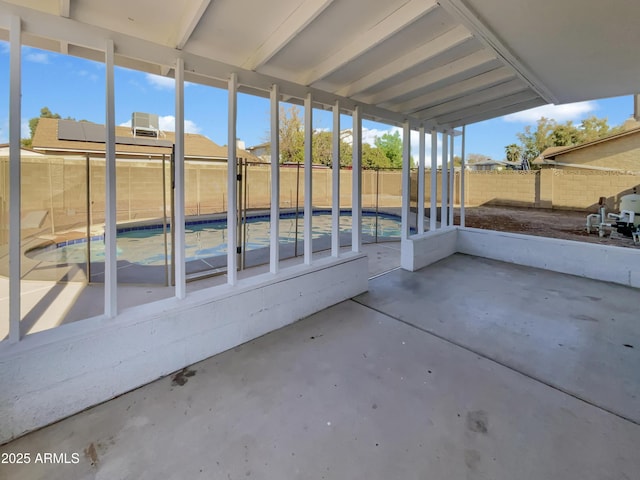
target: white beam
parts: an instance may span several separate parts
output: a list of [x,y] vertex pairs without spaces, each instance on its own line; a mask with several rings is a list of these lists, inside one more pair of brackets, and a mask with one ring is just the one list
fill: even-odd
[[116,184],[116,148],[114,83],[114,40],[107,40],[105,48],[105,68],[106,80],[105,84],[106,96],[106,122],[105,161],[106,165],[105,182],[105,231],[104,248],[105,254],[104,277],[104,313],[107,318],[114,318],[117,314],[117,216],[116,203],[117,199]]
[[440,4],[447,12],[460,21],[468,28],[475,33],[478,39],[486,46],[494,51],[502,61],[514,69],[517,75],[545,100],[548,103],[559,103],[557,98],[551,92],[540,80],[537,76],[520,62],[498,38],[464,3],[463,0],[440,0]]
[[312,229],[313,207],[312,176],[312,141],[313,135],[312,112],[313,110],[311,93],[306,96],[304,103],[305,112],[304,113],[304,263],[309,266],[312,262],[312,244],[313,240]]
[[10,20],[10,59],[9,138],[10,149],[9,170],[10,189],[9,198],[9,343],[17,343],[21,337],[20,327],[21,315],[21,186],[21,55],[22,23],[20,17],[12,16]]
[[334,0],[307,0],[300,3],[300,5],[292,11],[262,45],[254,52],[252,56],[245,61],[242,67],[251,70],[255,70],[261,67],[273,57],[322,13]]
[[188,41],[197,25],[211,2],[211,0],[192,0],[189,2],[183,2],[185,12],[181,22],[180,22],[176,33],[175,48],[179,50],[182,50]]
[[436,231],[437,213],[437,154],[438,150],[437,145],[437,140],[438,134],[436,130],[431,130],[431,169],[430,176],[431,174],[430,212],[430,218],[429,231]]
[[418,195],[417,196],[417,233],[419,234],[424,233],[424,214],[425,192],[425,156],[426,158],[425,149],[425,128],[423,126],[419,128],[419,160],[417,182]]
[[448,226],[448,200],[449,196],[448,189],[448,169],[447,165],[448,159],[448,133],[443,132],[442,137],[442,153],[441,176],[441,211],[440,220],[441,228]]
[[362,120],[360,107],[356,107],[353,111],[352,118],[353,141],[352,148],[352,251],[358,253],[361,251],[362,237],[362,227],[361,223],[362,217],[362,200],[361,196],[362,182]]
[[465,160],[466,126],[463,124],[462,131],[461,160],[461,166],[460,189],[460,226],[465,228],[465,168],[466,158]]
[[354,95],[402,73],[445,52],[450,49],[455,47],[472,38],[472,34],[463,26],[457,26],[432,40],[420,46],[378,69],[360,78],[356,81],[346,86],[339,89],[335,93],[339,95],[350,96]]
[[395,98],[418,90],[423,89],[435,84],[452,78],[452,77],[466,74],[470,76],[481,73],[487,70],[492,66],[498,65],[495,55],[489,52],[482,50],[473,53],[450,63],[426,72],[422,74],[414,76],[407,80],[397,83],[381,92],[363,97],[357,99],[366,103],[377,104],[387,102]]
[[228,81],[228,149],[227,166],[228,170],[227,181],[227,281],[228,285],[236,285],[237,281],[237,170],[236,147],[237,95],[238,79],[236,74],[232,73]]
[[174,225],[175,253],[175,296],[179,299],[186,298],[186,263],[185,230],[185,168],[184,164],[185,148],[184,107],[184,62],[183,58],[177,58],[175,69],[175,156],[174,160],[175,170],[175,195],[174,200],[175,206]]
[[529,90],[529,87],[523,83],[520,79],[513,79],[513,80],[473,93],[468,94],[451,101],[442,103],[436,106],[418,111],[413,113],[421,118],[429,119],[453,112],[467,109],[471,107],[517,93]]
[[332,140],[333,144],[332,153],[332,243],[331,251],[333,257],[339,257],[340,245],[340,154],[341,133],[340,128],[340,106],[337,100],[333,108],[333,131]]
[[449,225],[454,226],[454,206],[455,202],[454,179],[455,175],[454,160],[454,136],[453,133],[450,137],[449,162],[449,194],[450,198],[449,213]]
[[334,53],[310,71],[302,75],[298,79],[299,83],[310,85],[329,75],[356,58],[377,46],[430,11],[438,7],[438,3],[434,0],[410,0],[375,25],[367,31],[360,35],[351,43],[343,47],[338,51]]
[[409,219],[410,207],[411,187],[410,176],[410,148],[411,130],[408,122],[403,125],[402,170],[402,184],[401,193],[402,197],[401,210],[401,227],[402,229],[401,240],[409,239],[410,233]]
[[62,17],[69,18],[70,16],[70,6],[71,0],[59,0],[59,15]]
[[481,90],[500,84],[515,78],[515,76],[511,70],[506,67],[501,67],[476,76],[444,87],[413,98],[409,101],[394,105],[390,108],[398,112],[409,112],[413,113],[422,109],[439,104],[474,93]]
[[518,93],[487,102],[482,103],[462,110],[436,117],[435,118],[439,124],[446,124],[453,123],[462,124],[457,122],[464,118],[475,115],[496,110],[513,105],[517,105],[526,101],[535,100],[541,98],[534,92],[529,90],[524,92]]
[[270,272],[274,274],[278,273],[279,267],[279,244],[280,198],[279,131],[279,88],[276,83],[272,87],[270,97],[270,134],[271,156],[271,198],[270,221]]

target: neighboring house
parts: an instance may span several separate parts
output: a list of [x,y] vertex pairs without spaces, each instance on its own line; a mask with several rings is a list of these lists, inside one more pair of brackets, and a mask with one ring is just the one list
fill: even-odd
[[270,142],[267,142],[247,148],[247,150],[259,158],[263,161],[267,163],[271,163],[271,146]]
[[468,164],[467,169],[471,171],[485,171],[502,170],[506,168],[506,162],[489,159],[482,161]]
[[[78,122],[71,120],[40,118],[32,142],[32,149],[47,155],[67,155],[77,153],[88,153],[92,155],[103,156],[105,151],[105,141],[106,135],[105,126],[88,122]],[[175,132],[163,131],[157,131],[156,136],[144,135],[134,135],[132,128],[128,126],[116,126],[116,158],[160,158],[171,155],[173,145],[175,141]],[[193,160],[227,162],[227,147],[218,145],[203,135],[190,133],[185,133],[185,160]],[[259,158],[246,150],[237,149],[237,157],[254,162],[261,162]]]
[[593,141],[574,146],[564,147],[551,147],[545,150],[533,163],[542,167],[550,167],[562,169],[572,168],[581,169],[630,172],[640,172],[640,122],[630,119],[625,124],[625,131]]

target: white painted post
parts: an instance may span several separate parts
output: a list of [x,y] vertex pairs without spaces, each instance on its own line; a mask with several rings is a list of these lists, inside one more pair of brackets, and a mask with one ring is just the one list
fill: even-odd
[[466,129],[463,125],[462,130],[461,160],[461,168],[460,191],[460,226],[465,228],[465,155]]
[[313,211],[312,202],[313,198],[312,191],[312,136],[313,132],[312,117],[312,97],[309,92],[304,101],[305,112],[304,119],[304,201],[304,264],[309,266],[312,262],[312,223]]
[[448,134],[443,131],[442,138],[442,149],[441,182],[442,186],[441,201],[441,228],[448,226],[448,202],[449,198],[448,191],[448,168],[447,164],[448,160]]
[[450,137],[450,149],[449,154],[450,158],[449,165],[450,172],[449,173],[449,194],[450,198],[449,219],[449,225],[454,226],[454,211],[455,197],[454,180],[455,176],[454,157],[454,144],[455,136],[453,130]]
[[410,233],[409,219],[411,186],[410,181],[410,134],[411,130],[408,122],[405,122],[403,126],[403,140],[402,163],[402,196],[401,217],[402,233],[401,240],[409,239]]
[[104,290],[104,313],[107,318],[114,318],[117,314],[117,249],[116,245],[117,233],[116,188],[116,149],[115,126],[114,79],[114,42],[110,39],[106,41],[105,56],[106,86],[106,110],[105,179],[106,183],[105,188],[105,243]]
[[274,84],[271,89],[270,96],[270,111],[271,163],[271,199],[270,222],[270,273],[274,274],[278,273],[279,267],[279,231],[280,209],[279,203],[280,191],[279,156],[279,98],[280,96],[278,84]]
[[177,58],[175,72],[175,156],[174,160],[175,170],[175,211],[173,228],[175,228],[175,296],[179,299],[184,299],[186,295],[186,263],[185,240],[185,198],[184,133],[184,58]]
[[355,106],[352,117],[353,140],[352,157],[352,251],[358,253],[361,251],[362,237],[362,228],[361,224],[362,216],[362,201],[361,197],[362,175],[362,125],[361,110],[359,106]]
[[340,218],[340,108],[338,100],[333,107],[333,134],[332,138],[333,142],[332,157],[332,242],[331,253],[333,257],[339,257],[340,243],[340,224],[339,226]]
[[437,215],[437,154],[438,150],[437,145],[437,140],[438,134],[435,129],[431,131],[431,176],[430,213],[430,220],[429,231],[436,231]]
[[9,128],[10,155],[9,172],[10,183],[9,266],[9,343],[18,343],[21,337],[20,327],[21,315],[21,188],[21,46],[22,25],[20,17],[12,16],[10,27],[10,71]]
[[237,73],[232,73],[228,81],[228,161],[227,218],[227,284],[236,286],[237,280],[237,184],[236,134],[237,106]]
[[424,233],[424,220],[425,184],[424,178],[425,172],[425,129],[423,125],[419,129],[419,160],[417,184],[418,193],[417,200],[417,233],[419,234]]

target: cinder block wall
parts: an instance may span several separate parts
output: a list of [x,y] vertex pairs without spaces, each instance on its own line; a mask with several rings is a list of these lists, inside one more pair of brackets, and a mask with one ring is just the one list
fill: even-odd
[[[601,196],[606,197],[608,210],[618,210],[621,196],[631,193],[636,186],[640,194],[640,175],[604,171],[569,169],[545,169],[538,171],[482,171],[465,173],[465,204],[469,206],[492,205],[581,210],[594,210]],[[34,211],[45,211],[47,215],[41,230],[55,233],[73,229],[85,230],[87,219],[87,162],[85,157],[47,157],[40,159],[22,159],[22,209],[25,214]],[[118,160],[116,168],[117,188],[117,217],[119,222],[162,218],[164,210],[170,215],[171,180],[168,160],[164,166],[160,160]],[[186,215],[201,215],[225,212],[228,201],[226,164],[186,161],[185,166]],[[379,171],[365,170],[362,174],[362,204],[364,208],[401,207],[402,176],[400,171]],[[247,186],[245,198],[249,209],[268,209],[270,205],[271,177],[269,165],[256,165],[244,171]],[[104,223],[105,199],[105,168],[103,159],[90,159],[90,213],[93,225]],[[280,167],[280,207],[291,208],[296,207],[296,190],[299,208],[304,204],[304,168]],[[326,208],[332,204],[332,169],[313,169],[313,205]],[[0,224],[5,235],[8,228],[8,159],[4,156],[0,161]],[[351,207],[352,189],[352,170],[340,171],[340,203],[343,208]],[[417,171],[411,171],[411,201],[417,202]],[[429,204],[431,196],[430,170],[425,173],[425,203]],[[459,204],[460,172],[454,178],[454,203]],[[441,173],[438,171],[436,198],[441,199]],[[25,231],[26,236],[37,232]]]

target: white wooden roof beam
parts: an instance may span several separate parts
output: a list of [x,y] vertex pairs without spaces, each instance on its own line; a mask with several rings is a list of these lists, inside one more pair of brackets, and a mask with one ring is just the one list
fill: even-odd
[[243,67],[249,70],[255,70],[260,68],[274,56],[321,14],[334,0],[306,0],[299,5],[276,29],[266,41],[255,51],[253,55],[244,62]]
[[69,18],[70,16],[70,8],[71,0],[59,0],[59,15],[62,17]]
[[404,72],[413,67],[431,59],[459,45],[473,37],[471,33],[465,26],[460,25],[411,51],[379,69],[336,91],[337,95],[350,96],[356,94]]
[[434,0],[410,0],[403,5],[373,27],[360,35],[352,42],[330,56],[316,67],[298,77],[296,81],[305,85],[311,85],[329,75],[356,58],[377,46],[407,26],[438,7],[438,3]]
[[525,84],[519,79],[512,80],[471,94],[467,94],[454,100],[442,103],[433,107],[416,112],[416,114],[419,118],[428,119],[451,113],[463,109],[469,108],[479,104],[498,99],[505,96],[522,92],[526,90],[530,90],[529,86]]
[[518,76],[536,92],[548,103],[560,103],[558,100],[536,75],[521,63],[486,25],[467,7],[463,0],[439,0],[439,4],[451,15],[470,29],[483,44],[494,51],[504,63],[512,67]]
[[176,35],[175,48],[179,50],[182,50],[188,41],[200,20],[211,2],[211,0],[192,0],[189,2],[184,2],[185,13],[180,24]]
[[411,111],[413,113],[425,108],[452,100],[461,96],[471,94],[515,78],[515,74],[509,67],[501,67],[496,69],[459,82],[416,97],[406,102],[389,107],[394,111],[403,112]]
[[356,97],[363,102],[373,104],[380,104],[394,99],[405,94],[412,92],[457,75],[477,69],[497,61],[496,56],[491,52],[481,50],[438,68],[434,69],[413,77],[407,80],[395,84],[391,87],[379,93],[361,97]]

